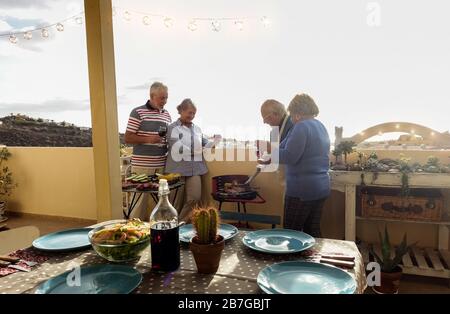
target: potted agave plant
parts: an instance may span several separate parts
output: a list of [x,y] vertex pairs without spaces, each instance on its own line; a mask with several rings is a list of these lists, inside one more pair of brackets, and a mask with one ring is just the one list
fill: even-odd
[[18,185],[13,181],[12,173],[9,168],[2,163],[7,161],[11,155],[6,146],[0,146],[0,221],[4,220],[6,219],[5,214],[7,201],[13,190]]
[[219,218],[219,214],[216,208],[212,207],[196,207],[193,212],[192,220],[195,230],[196,235],[190,240],[190,249],[192,252],[197,266],[198,272],[208,274],[216,272],[219,266],[221,255],[224,248],[224,238],[218,234]]
[[[409,253],[413,245],[407,245],[407,237],[405,232],[402,242],[394,249],[391,245],[387,228],[386,225],[383,239],[381,232],[378,232],[380,240],[382,257],[381,257],[371,249],[371,253],[379,264],[381,269],[381,282],[380,286],[374,286],[373,289],[376,293],[385,294],[394,294],[398,293],[399,286],[402,273],[402,269],[399,265],[404,255]],[[390,253],[394,251],[394,254]]]

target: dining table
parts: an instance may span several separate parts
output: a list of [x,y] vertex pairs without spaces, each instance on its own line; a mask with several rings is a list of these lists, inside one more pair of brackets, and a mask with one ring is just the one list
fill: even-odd
[[[171,272],[156,272],[151,270],[150,246],[146,248],[139,260],[121,264],[130,266],[142,274],[142,282],[131,292],[138,294],[260,294],[264,293],[259,287],[257,281],[258,274],[266,267],[284,261],[310,261],[319,254],[343,254],[354,257],[354,267],[350,269],[342,269],[354,279],[356,285],[355,294],[362,294],[367,287],[366,276],[363,258],[354,242],[333,239],[317,238],[313,247],[305,251],[288,254],[269,254],[252,250],[243,244],[243,237],[250,231],[238,229],[237,235],[227,241],[222,254],[218,271],[213,274],[201,274],[197,272],[195,261],[187,243],[180,242],[180,266],[178,270]],[[31,268],[30,272],[18,271],[0,278],[0,294],[10,294],[35,293],[38,286],[51,278],[72,270],[76,267],[111,263],[101,257],[91,248],[70,252],[42,252],[30,247],[23,250],[34,256],[43,257],[42,262]]]

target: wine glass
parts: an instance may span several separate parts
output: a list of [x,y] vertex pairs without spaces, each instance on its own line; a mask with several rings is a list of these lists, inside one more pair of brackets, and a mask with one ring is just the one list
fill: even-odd
[[166,144],[166,139],[165,139],[167,132],[167,126],[160,126],[158,130],[158,135],[163,138],[163,143],[159,144],[159,146],[165,146]]

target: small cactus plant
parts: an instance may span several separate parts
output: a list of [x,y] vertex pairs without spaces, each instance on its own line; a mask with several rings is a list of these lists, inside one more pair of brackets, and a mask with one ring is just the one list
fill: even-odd
[[219,214],[216,208],[209,206],[207,207],[198,207],[194,208],[193,216],[192,220],[196,233],[196,239],[199,244],[212,244],[216,242],[218,233],[218,227],[220,223]]

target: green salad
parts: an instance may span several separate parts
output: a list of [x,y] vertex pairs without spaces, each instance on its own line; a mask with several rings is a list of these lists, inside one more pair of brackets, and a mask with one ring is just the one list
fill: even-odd
[[126,261],[135,259],[140,256],[140,253],[149,245],[150,235],[150,229],[149,224],[137,219],[133,219],[123,223],[114,224],[109,226],[103,227],[99,231],[94,230],[91,236],[91,242],[93,247],[98,254],[110,261]]
[[150,235],[150,229],[147,223],[143,222],[139,219],[133,219],[123,223],[118,223],[95,232],[92,237],[92,241],[97,244],[117,244],[134,243],[149,237]]

